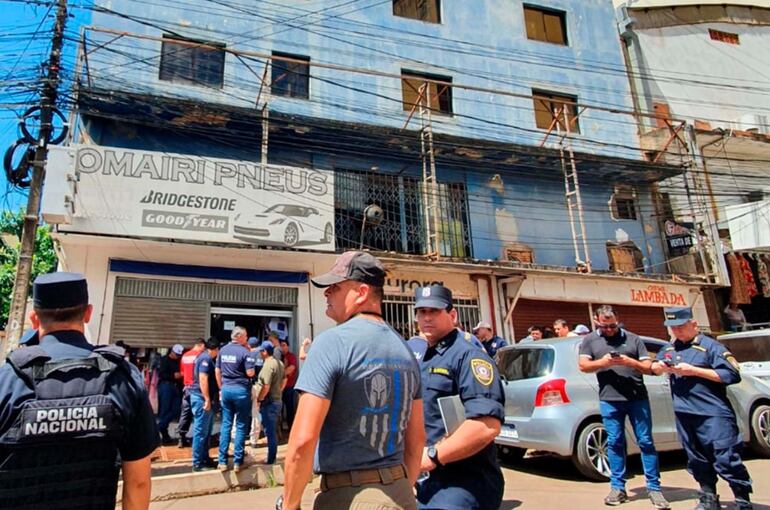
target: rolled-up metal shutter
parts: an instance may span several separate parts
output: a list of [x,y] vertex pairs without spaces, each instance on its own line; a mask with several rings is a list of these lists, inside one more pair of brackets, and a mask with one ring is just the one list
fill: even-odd
[[668,340],[669,336],[666,328],[663,324],[664,318],[663,308],[659,307],[649,307],[635,306],[617,305],[613,307],[619,315],[619,320],[624,326],[628,330],[640,335],[649,336],[661,339]]
[[525,299],[521,298],[517,301],[512,318],[514,328],[517,341],[527,336],[527,329],[531,326],[551,327],[556,319],[565,319],[571,329],[577,324],[583,324],[591,328],[589,307],[588,303],[581,303]]
[[208,336],[209,303],[201,301],[195,301],[118,296],[115,300],[111,339],[112,343],[121,340],[133,347],[169,347],[179,342],[187,347],[191,347],[195,338]]

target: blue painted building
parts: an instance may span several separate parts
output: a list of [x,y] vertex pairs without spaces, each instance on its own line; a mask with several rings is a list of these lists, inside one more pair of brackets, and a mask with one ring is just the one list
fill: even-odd
[[[106,282],[101,337],[114,341],[126,321],[119,298],[142,297],[136,285],[110,269],[110,260],[139,257],[144,262],[318,272],[334,258],[328,254],[362,246],[380,253],[392,271],[385,314],[404,332],[411,330],[410,291],[418,282],[443,281],[456,287],[465,328],[483,317],[508,337],[522,337],[525,325],[559,318],[587,324],[593,304],[608,302],[627,304],[628,325],[661,335],[661,326],[652,326],[673,294],[697,304],[698,285],[667,285],[669,251],[662,230],[665,205],[655,193],[655,183],[680,172],[679,168],[648,163],[640,147],[630,91],[611,2],[603,0],[478,1],[408,0],[344,2],[295,0],[280,2],[105,2],[93,13],[92,28],[85,31],[81,50],[74,174],[88,174],[73,193],[73,205],[56,217],[63,246],[96,253]],[[205,214],[200,229],[178,209],[143,210],[134,228],[114,223],[133,214],[115,211],[146,176],[171,184],[152,205],[195,209],[190,198],[220,191],[233,198],[232,217]],[[306,296],[295,298],[291,326],[297,336],[308,335],[325,318],[312,306],[323,298],[309,287]],[[109,193],[97,176],[123,179]],[[376,204],[383,214],[364,220],[364,209]],[[324,182],[323,192],[311,197],[309,182]],[[207,310],[233,307],[223,301],[209,300]],[[169,203],[177,185],[193,189]],[[122,248],[97,249],[105,236]],[[140,203],[147,204],[151,186],[142,189]],[[222,225],[221,230],[202,235],[208,225]],[[269,201],[291,191],[292,200]],[[548,310],[553,319],[538,316],[534,310]],[[212,311],[201,331],[215,323]],[[215,249],[217,264],[206,260]],[[83,146],[99,147],[99,152],[81,150]]]

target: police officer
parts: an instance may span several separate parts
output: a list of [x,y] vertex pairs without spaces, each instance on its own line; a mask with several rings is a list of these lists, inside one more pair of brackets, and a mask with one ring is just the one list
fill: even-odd
[[88,301],[87,283],[82,275],[74,273],[55,273],[39,276],[33,285],[33,308],[29,317],[40,338],[39,345],[13,351],[0,373],[0,509],[21,508],[114,509],[120,469],[123,481],[122,504],[124,509],[145,509],[149,506],[150,488],[150,455],[159,443],[158,431],[143,380],[138,370],[123,359],[123,349],[113,346],[96,348],[87,342],[84,332],[93,310]]
[[727,481],[735,496],[736,508],[743,510],[753,508],[750,502],[751,484],[750,476],[740,457],[743,442],[737,423],[734,411],[727,397],[726,390],[728,385],[738,383],[741,379],[738,363],[726,347],[706,335],[700,334],[690,308],[676,307],[665,309],[666,324],[676,338],[675,343],[660,350],[651,370],[657,375],[669,373],[678,435],[688,457],[688,470],[700,485],[699,500],[696,510],[718,510],[720,506],[716,490],[717,474]]
[[209,439],[212,430],[214,413],[213,404],[218,394],[215,372],[215,361],[218,355],[219,341],[215,337],[211,337],[204,342],[204,350],[200,352],[194,361],[192,383],[189,390],[193,417],[193,471],[202,471],[215,468],[218,464],[208,456],[209,445]]
[[[497,459],[494,438],[499,434],[504,416],[504,398],[502,384],[496,367],[484,350],[465,340],[464,333],[454,327],[457,317],[450,290],[440,285],[417,288],[415,307],[420,330],[429,344],[421,362],[425,424],[427,439],[420,470],[429,473],[428,477],[417,483],[418,508],[465,509],[499,509],[502,500],[504,481]],[[438,403],[438,398],[459,395],[467,419],[448,437]]]

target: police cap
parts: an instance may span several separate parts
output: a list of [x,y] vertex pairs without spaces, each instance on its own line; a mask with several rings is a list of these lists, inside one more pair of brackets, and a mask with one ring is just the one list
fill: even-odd
[[274,347],[272,343],[268,341],[265,341],[261,343],[261,345],[256,349],[259,351],[266,351],[269,355],[273,354],[274,350]]
[[665,327],[679,326],[684,324],[693,319],[692,309],[689,307],[668,307],[664,309],[665,320],[664,323]]
[[415,309],[420,308],[447,309],[453,305],[453,299],[451,290],[441,285],[433,285],[425,287],[420,287],[415,290]]
[[57,272],[38,276],[33,283],[33,302],[34,308],[42,310],[49,310],[74,307],[88,304],[88,292],[86,278],[81,273]]

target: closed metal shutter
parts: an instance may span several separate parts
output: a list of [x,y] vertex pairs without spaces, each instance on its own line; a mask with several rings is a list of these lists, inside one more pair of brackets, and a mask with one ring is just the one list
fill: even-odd
[[618,305],[612,307],[617,311],[620,321],[627,330],[640,335],[649,336],[665,340],[669,338],[667,328],[663,326],[664,316],[663,307],[647,307]]
[[551,327],[556,319],[565,319],[571,328],[578,324],[583,324],[591,328],[589,307],[588,303],[580,303],[527,299],[518,299],[512,318],[515,336],[517,341],[527,336],[527,329],[531,326]]
[[272,306],[296,306],[298,289],[294,287],[276,287],[167,280],[159,280],[117,277],[110,342],[121,340],[135,347],[169,347],[176,343],[188,345],[197,337],[207,337],[209,333],[210,305],[214,303],[229,305]]
[[209,304],[203,301],[196,301],[118,296],[115,300],[111,338],[112,343],[121,340],[133,347],[170,347],[177,342],[189,347],[195,338],[208,336]]

